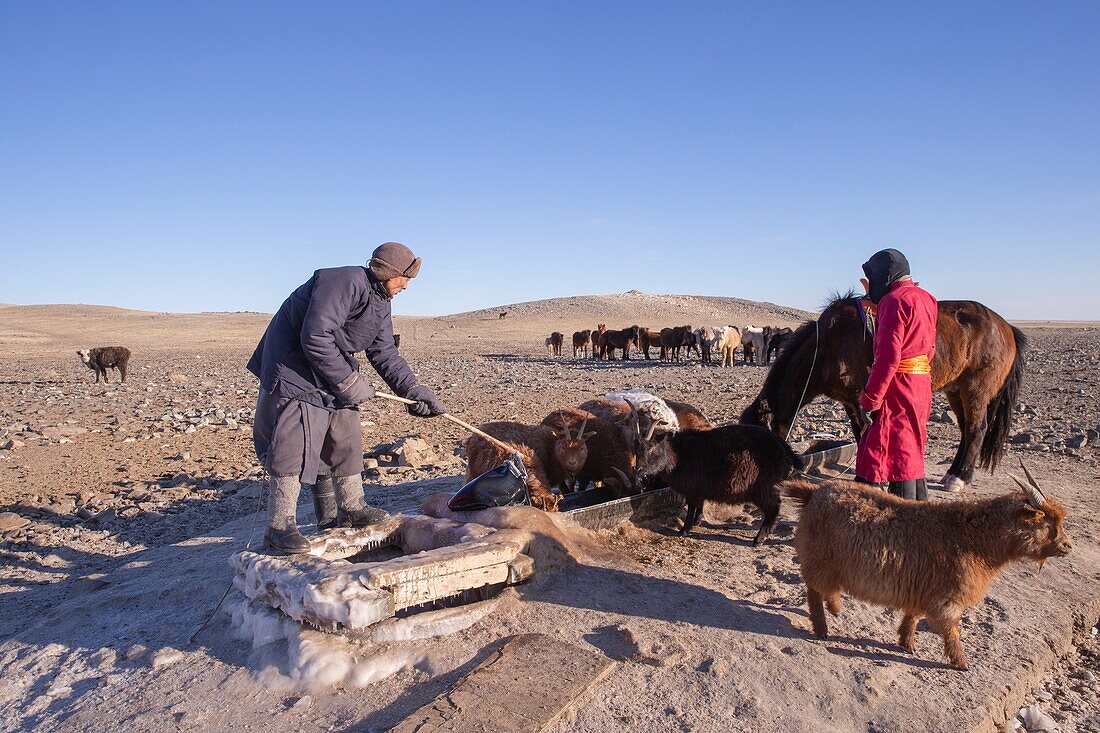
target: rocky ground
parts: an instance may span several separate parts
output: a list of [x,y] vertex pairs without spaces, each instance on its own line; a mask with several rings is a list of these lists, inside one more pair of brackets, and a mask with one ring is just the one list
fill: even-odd
[[[267,318],[254,314],[211,314],[174,326],[169,317],[128,322],[126,313],[91,313],[97,334],[83,336],[80,314],[17,311],[0,309],[0,346],[16,355],[0,362],[0,596],[0,641],[15,638],[45,613],[107,584],[106,575],[140,558],[142,550],[166,547],[247,516],[258,507],[262,471],[255,461],[250,434],[256,382],[242,367]],[[767,368],[740,364],[732,369],[638,361],[609,363],[545,357],[542,333],[637,322],[629,313],[645,312],[647,326],[713,322],[790,325],[803,315],[789,309],[728,299],[696,299],[635,293],[604,300],[563,299],[511,307],[509,320],[497,321],[496,310],[436,319],[399,319],[404,351],[422,380],[436,389],[453,412],[474,423],[492,419],[539,420],[552,409],[615,390],[636,387],[699,405],[715,423],[733,420],[759,389]],[[1008,461],[1022,456],[1053,492],[1080,514],[1072,523],[1094,538],[1094,503],[1078,504],[1073,497],[1094,497],[1100,475],[1100,328],[1029,328],[1030,363]],[[371,403],[362,410],[370,499],[393,511],[413,510],[426,495],[456,486],[463,468],[460,431],[441,421],[419,421],[389,403]],[[1056,664],[1032,693],[1022,719],[1036,731],[1048,714],[1062,731],[1100,731],[1096,618],[1080,620],[1075,650]],[[655,569],[688,566],[719,568],[736,561],[751,572],[754,560],[740,560],[745,548],[712,538],[675,541],[654,527],[608,540],[629,562]],[[98,384],[72,351],[89,344],[90,337],[133,346],[135,353],[127,383]],[[958,435],[944,400],[937,395],[930,433],[930,476],[941,475]],[[794,437],[848,436],[847,422],[838,406],[823,401],[804,410]],[[788,560],[755,562],[762,575],[790,573]],[[1006,489],[1004,476],[979,475],[975,490]],[[625,690],[620,725],[640,722]],[[686,572],[683,582],[713,583],[715,571]],[[772,588],[761,585],[754,604],[778,597]],[[791,585],[781,602],[797,606],[796,588]],[[615,717],[584,720],[593,730]],[[706,669],[731,664],[716,656]],[[619,644],[601,637],[596,647]],[[220,329],[223,340],[204,336]],[[920,653],[935,658],[932,644]],[[62,720],[56,713],[37,722]]]

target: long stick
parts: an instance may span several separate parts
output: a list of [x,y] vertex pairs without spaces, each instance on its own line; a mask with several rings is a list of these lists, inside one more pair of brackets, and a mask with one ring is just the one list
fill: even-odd
[[[448,413],[442,413],[440,416],[492,443],[498,447],[511,453],[517,452],[515,448],[472,425]],[[417,401],[382,392],[376,392],[376,397],[408,405],[411,404],[416,404]]]

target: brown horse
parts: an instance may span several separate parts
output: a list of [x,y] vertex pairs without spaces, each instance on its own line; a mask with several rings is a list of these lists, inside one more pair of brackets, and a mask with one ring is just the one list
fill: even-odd
[[[974,301],[940,301],[935,355],[932,361],[932,390],[944,392],[957,419],[962,437],[956,455],[943,480],[948,491],[960,491],[971,482],[976,465],[993,470],[999,461],[1011,431],[1013,412],[1024,375],[1026,336],[989,308]],[[741,415],[740,422],[766,426],[786,437],[798,410],[821,394],[843,404],[857,440],[864,428],[858,405],[859,396],[868,378],[873,356],[873,338],[861,320],[859,300],[850,293],[834,299],[823,311],[817,321],[808,321],[790,335],[766,378],[761,392]]]
[[631,346],[638,347],[641,329],[638,325],[620,330],[606,330],[601,337],[601,345],[607,359],[614,359],[614,352],[617,348],[622,350],[622,360],[629,360]]

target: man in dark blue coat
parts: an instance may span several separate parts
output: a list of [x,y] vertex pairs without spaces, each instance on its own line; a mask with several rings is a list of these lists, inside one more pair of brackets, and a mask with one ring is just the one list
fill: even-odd
[[312,485],[319,528],[334,527],[338,520],[337,504],[345,525],[365,526],[388,517],[385,511],[365,505],[362,482],[363,446],[358,405],[375,396],[375,391],[361,374],[354,352],[365,351],[372,366],[395,394],[417,401],[407,407],[411,414],[428,418],[446,411],[432,390],[420,384],[394,343],[390,301],[416,276],[422,262],[404,245],[389,241],[376,249],[367,265],[321,269],[288,297],[274,316],[247,366],[261,380],[253,432],[256,452],[270,476],[265,543],[269,549],[286,553],[307,553],[310,545],[297,529],[295,511],[301,484]]

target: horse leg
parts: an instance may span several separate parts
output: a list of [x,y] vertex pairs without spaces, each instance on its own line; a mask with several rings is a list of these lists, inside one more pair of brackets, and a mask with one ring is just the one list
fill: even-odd
[[953,390],[945,393],[951,409],[957,419],[960,432],[960,439],[955,456],[943,478],[943,487],[949,491],[960,491],[966,486],[959,486],[962,481],[959,477],[968,446],[967,435],[967,421],[964,402],[959,391]]
[[945,489],[952,491],[960,491],[969,485],[973,478],[974,471],[979,459],[981,448],[988,426],[987,414],[988,406],[988,400],[983,400],[972,394],[968,394],[964,399],[964,410],[967,417],[965,427],[962,432],[966,447],[958,472],[952,476],[951,486],[945,483]]

